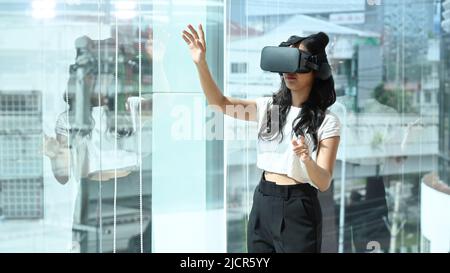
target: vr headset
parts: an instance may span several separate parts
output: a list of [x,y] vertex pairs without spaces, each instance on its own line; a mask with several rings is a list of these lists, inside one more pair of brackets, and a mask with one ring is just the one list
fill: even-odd
[[312,71],[316,71],[316,77],[322,80],[328,79],[331,75],[331,68],[327,61],[326,54],[324,53],[313,55],[297,48],[288,47],[303,40],[306,38],[293,35],[286,42],[282,42],[278,47],[274,46],[267,46],[263,48],[261,55],[261,60],[260,65],[261,69],[265,71],[276,72],[282,75],[282,73],[308,73]]

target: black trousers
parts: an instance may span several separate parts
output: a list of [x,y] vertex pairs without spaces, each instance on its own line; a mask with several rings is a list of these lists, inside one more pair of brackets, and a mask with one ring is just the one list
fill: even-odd
[[279,185],[265,180],[263,171],[261,179],[254,192],[253,201],[253,205],[250,213],[247,231],[247,245],[249,253],[271,253],[275,252],[286,253],[319,253],[321,249],[322,231],[322,215],[319,201],[317,197],[317,189],[308,184],[284,185]]

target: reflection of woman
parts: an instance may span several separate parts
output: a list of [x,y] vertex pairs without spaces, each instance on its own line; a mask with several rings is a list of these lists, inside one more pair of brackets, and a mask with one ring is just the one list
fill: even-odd
[[[63,97],[68,106],[68,110],[58,115],[55,130],[56,138],[45,137],[45,152],[51,161],[53,174],[59,183],[64,184],[71,180],[71,184],[75,186],[74,196],[74,224],[91,225],[97,220],[97,225],[109,217],[108,207],[114,197],[114,207],[119,217],[126,207],[126,214],[138,209],[128,203],[130,199],[138,197],[123,189],[149,179],[149,155],[151,151],[151,144],[139,145],[143,135],[146,139],[151,133],[151,100],[145,98],[144,90],[141,90],[142,97],[130,95],[138,93],[137,83],[142,83],[142,88],[151,83],[151,74],[152,48],[151,41],[147,41],[140,65],[135,47],[125,45],[116,49],[114,40],[110,39],[93,41],[86,37],[80,37],[84,42],[91,43],[90,49],[96,49],[101,43],[102,49],[101,57],[96,50],[87,51],[77,50],[77,65],[72,65],[67,89]],[[91,67],[82,62],[86,66],[78,66],[79,60],[86,56],[96,58],[104,65],[102,73],[92,72]],[[100,234],[87,233],[76,239],[81,242],[80,246],[82,251],[92,251],[88,246],[89,237]],[[148,235],[151,226],[148,225],[144,233],[146,240],[144,246],[147,252]],[[77,117],[86,111],[87,115],[80,126]],[[122,237],[136,235],[131,230],[121,233]],[[81,97],[77,92],[80,81],[84,83]],[[123,58],[117,59],[112,58],[118,49]],[[148,198],[149,187],[146,186],[142,198]],[[112,180],[118,183],[102,183],[95,187],[97,181],[105,182]],[[103,214],[100,207],[103,202],[107,206],[102,210],[108,213]],[[118,186],[112,197],[111,186]],[[120,82],[116,82],[115,73],[120,76]],[[117,65],[117,70],[108,69]],[[132,248],[137,240],[133,240]],[[82,107],[76,103],[82,102]],[[93,64],[97,68],[97,61]]]
[[[224,96],[213,80],[207,65],[205,56],[206,48],[204,32],[200,24],[198,33],[190,24],[189,31],[184,30],[182,36],[189,47],[191,55],[198,71],[202,87],[209,104],[218,106],[224,114],[250,121],[255,121],[259,124],[257,166],[263,170],[263,174],[254,194],[252,210],[249,217],[247,243],[249,252],[321,252],[322,218],[320,206],[317,196],[317,190],[324,191],[330,187],[339,141],[340,129],[339,119],[327,109],[336,100],[333,77],[323,80],[316,77],[315,71],[304,73],[283,73],[280,90],[271,97],[263,97],[252,100],[238,99]],[[290,46],[314,55],[324,53],[329,38],[323,32],[303,38],[299,37]],[[274,110],[278,116],[277,121],[270,121]],[[245,113],[239,113],[234,109],[245,108]]]
[[[113,132],[106,127],[108,123],[107,118],[108,111],[106,105],[93,105],[91,109],[91,129],[87,132],[80,132],[72,129],[69,120],[73,114],[70,106],[68,111],[61,113],[58,117],[55,130],[56,138],[46,138],[46,153],[51,160],[53,173],[58,182],[62,184],[66,184],[72,175],[76,181],[82,178],[86,178],[105,181],[112,179],[114,176],[121,177],[128,175],[137,165],[136,148],[137,142],[136,134],[132,133],[130,128],[126,128],[128,131],[119,130],[118,143],[118,156],[119,160],[115,162],[114,149],[114,139]],[[102,162],[101,171],[99,168],[100,157],[103,158]],[[132,107],[137,108],[137,104]],[[136,115],[136,109],[133,114]]]
[[[138,124],[132,127],[132,120],[139,120],[138,104],[141,100],[137,97],[129,97],[126,107],[131,117],[128,126],[132,128],[128,130],[120,129],[121,134],[115,135],[107,125],[108,110],[106,105],[96,105],[91,108],[92,127],[88,133],[82,133],[72,129],[72,125],[70,121],[71,110],[61,113],[58,117],[55,130],[57,139],[46,137],[46,152],[51,160],[53,173],[59,183],[65,184],[70,180],[76,184],[74,195],[74,224],[88,225],[90,216],[88,207],[89,198],[95,198],[94,193],[88,193],[88,185],[95,181],[107,182],[117,178],[118,189],[125,187],[130,187],[130,182],[139,180],[139,162],[149,154],[150,147],[144,147],[140,152],[138,147],[139,133]],[[81,252],[93,251],[87,248],[88,233],[80,242]],[[148,119],[142,121],[143,128],[142,133],[148,136]],[[111,183],[106,183],[104,192],[111,192]],[[109,196],[103,196],[102,201],[107,205]],[[115,138],[117,138],[117,150],[115,150]]]
[[[78,44],[89,44],[83,50],[77,49],[77,64],[71,66],[71,73],[66,91],[62,99],[69,105],[68,110],[58,116],[55,130],[56,138],[46,137],[45,143],[46,153],[51,160],[53,173],[58,182],[65,184],[73,176],[77,182],[81,178],[105,181],[110,179],[124,177],[137,168],[137,163],[139,159],[137,155],[137,144],[139,129],[136,133],[138,119],[142,118],[142,123],[148,120],[150,101],[129,96],[125,104],[125,108],[118,104],[118,109],[115,109],[114,89],[115,85],[114,71],[107,70],[114,63],[108,63],[115,52],[115,42],[112,38],[95,41],[86,36],[77,38]],[[139,74],[138,57],[132,57],[137,54],[130,48],[125,46],[117,49],[126,61],[121,61],[119,65],[126,71],[127,78],[121,81],[130,81],[130,73]],[[74,122],[76,111],[83,112],[75,107],[77,99],[90,104],[85,106],[90,114],[90,118],[87,131],[74,128]],[[150,28],[146,43],[145,52],[142,57],[142,75],[144,79],[138,79],[144,81],[145,77],[152,73],[150,69],[153,55],[152,32]],[[95,57],[105,64],[106,72],[94,76],[86,71],[91,71],[92,67],[83,61]],[[85,85],[83,90],[88,99],[76,98],[76,89],[80,80],[78,72],[73,72],[72,68],[77,71],[80,67],[84,67],[83,81]],[[104,48],[104,57],[97,56],[96,48],[101,44]],[[140,102],[142,106],[142,117],[140,117],[138,111]],[[115,122],[117,118],[117,129],[115,129]],[[117,149],[114,145],[117,139]],[[78,65],[78,61],[85,65]]]

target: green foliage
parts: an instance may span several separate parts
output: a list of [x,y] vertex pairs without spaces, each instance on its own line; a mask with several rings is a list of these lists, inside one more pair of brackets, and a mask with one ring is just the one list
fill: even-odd
[[[402,113],[413,113],[417,111],[412,104],[413,99],[413,95],[407,91],[403,91],[400,87],[393,90],[388,90],[384,89],[384,85],[380,83],[374,90],[373,95],[376,100],[380,103],[387,106],[394,108],[397,112]],[[403,103],[402,101],[403,98]]]

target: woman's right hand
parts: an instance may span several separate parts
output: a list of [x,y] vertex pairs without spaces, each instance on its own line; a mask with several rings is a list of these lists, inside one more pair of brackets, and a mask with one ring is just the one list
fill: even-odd
[[202,25],[200,23],[199,26],[199,34],[189,23],[188,27],[190,31],[183,30],[182,35],[182,37],[186,42],[189,47],[191,55],[192,58],[195,64],[199,64],[204,61],[205,61],[206,57],[206,46],[205,37]]

